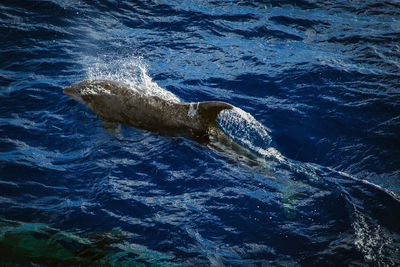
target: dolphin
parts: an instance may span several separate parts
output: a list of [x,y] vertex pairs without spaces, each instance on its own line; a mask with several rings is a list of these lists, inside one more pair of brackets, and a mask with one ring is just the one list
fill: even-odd
[[188,103],[169,101],[156,96],[150,96],[142,94],[134,90],[125,84],[108,80],[85,80],[71,85],[64,88],[63,93],[68,96],[87,106],[90,110],[98,116],[104,125],[119,123],[140,129],[163,134],[180,135],[188,137],[202,143],[206,143],[210,141],[210,135],[219,136],[225,136],[219,128],[216,121],[219,113],[223,110],[234,108],[231,104],[225,102],[215,101]]

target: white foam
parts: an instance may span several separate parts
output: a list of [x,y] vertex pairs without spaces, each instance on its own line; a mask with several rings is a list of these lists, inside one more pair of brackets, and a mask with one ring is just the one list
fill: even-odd
[[180,102],[179,98],[172,93],[162,88],[156,83],[151,78],[148,74],[146,66],[140,57],[130,56],[125,56],[122,58],[113,58],[109,56],[103,56],[103,57],[90,60],[87,70],[87,80],[109,80],[123,83],[127,85],[132,89],[146,96],[156,96],[172,102]]

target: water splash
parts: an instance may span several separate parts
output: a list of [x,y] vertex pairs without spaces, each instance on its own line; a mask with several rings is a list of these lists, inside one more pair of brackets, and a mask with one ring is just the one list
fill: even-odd
[[237,107],[232,108],[234,109],[224,110],[219,114],[217,122],[222,131],[230,137],[236,142],[252,151],[260,156],[270,158],[272,157],[278,159],[279,161],[283,160],[282,155],[277,150],[270,146],[272,141],[267,129],[250,114]]
[[99,58],[88,60],[89,62],[87,69],[87,79],[92,80],[110,80],[120,82],[126,84],[131,88],[144,95],[149,96],[156,96],[169,101],[176,102],[180,102],[179,98],[172,93],[164,89],[154,82],[148,74],[147,67],[141,57],[137,57],[133,55],[115,58],[111,56],[106,55]]

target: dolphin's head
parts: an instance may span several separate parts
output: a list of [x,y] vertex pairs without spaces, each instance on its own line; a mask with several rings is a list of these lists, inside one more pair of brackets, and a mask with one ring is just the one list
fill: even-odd
[[86,88],[87,84],[84,82],[80,82],[73,84],[70,86],[68,86],[63,89],[63,93],[68,96],[77,101],[84,104],[82,97],[83,90]]

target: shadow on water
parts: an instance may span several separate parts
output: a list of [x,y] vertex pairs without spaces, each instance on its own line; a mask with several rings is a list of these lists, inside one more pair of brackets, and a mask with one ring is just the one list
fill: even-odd
[[120,230],[114,230],[111,232],[98,232],[82,235],[78,233],[68,232],[53,228],[41,223],[26,223],[17,221],[13,221],[0,218],[0,265],[5,266],[15,266],[15,264],[25,264],[29,263],[50,266],[176,266],[176,264],[170,262],[168,256],[162,254],[148,249],[140,245],[132,244],[127,241],[128,237],[127,233]]

